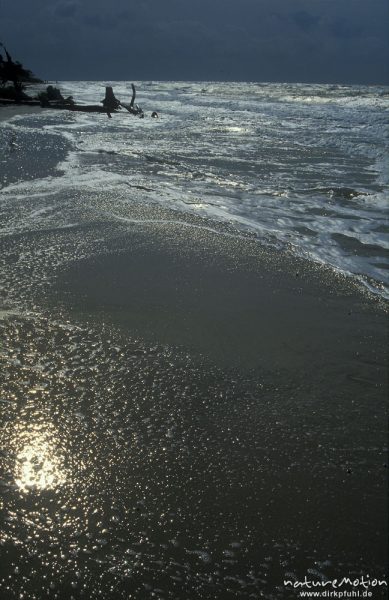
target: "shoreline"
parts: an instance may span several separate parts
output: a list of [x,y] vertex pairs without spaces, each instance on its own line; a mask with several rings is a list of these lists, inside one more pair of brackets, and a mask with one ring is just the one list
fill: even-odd
[[[63,553],[74,543],[77,551],[68,568],[58,562],[56,579],[65,595],[76,569],[91,598],[97,597],[99,571],[89,553],[114,571],[102,588],[105,597],[125,598],[130,592],[147,599],[143,584],[151,575],[155,588],[174,592],[176,598],[197,599],[195,570],[205,579],[217,568],[221,573],[203,591],[204,598],[224,600],[231,576],[241,581],[240,596],[249,598],[249,590],[271,593],[281,584],[286,570],[300,578],[319,561],[328,565],[318,571],[331,579],[358,569],[382,578],[385,571],[386,472],[384,462],[386,398],[385,311],[346,280],[261,248],[251,240],[229,238],[208,231],[158,223],[159,209],[141,209],[149,224],[97,223],[91,227],[20,235],[17,241],[31,257],[37,248],[50,248],[53,239],[62,248],[90,247],[89,257],[72,256],[44,286],[36,287],[37,277],[48,277],[41,265],[35,275],[28,268],[23,276],[12,268],[14,280],[26,288],[26,296],[39,310],[29,316],[5,319],[6,340],[13,351],[6,365],[5,399],[11,389],[18,401],[5,407],[8,421],[5,440],[11,454],[21,452],[19,440],[40,421],[52,457],[53,487],[48,497],[35,492],[8,491],[8,508],[21,515],[30,513],[29,503],[40,502],[52,521],[42,533],[37,555],[44,557],[50,535]],[[121,558],[127,551],[141,553],[145,567],[128,577]],[[24,550],[6,544],[6,558],[23,566]],[[190,565],[185,585],[175,582],[170,560],[181,574],[185,564]],[[72,542],[64,522],[71,517],[81,536]],[[37,592],[47,573],[40,567],[29,589]],[[246,574],[249,570],[264,583],[252,588]],[[26,378],[35,394],[25,404]],[[22,537],[31,529],[22,522],[15,532]],[[153,564],[164,556],[164,572]],[[103,527],[105,544],[95,546]],[[100,515],[99,525],[91,519],[94,510]],[[147,539],[137,544],[142,531],[147,531]],[[72,508],[75,496],[80,499],[78,508]],[[261,567],[271,557],[268,570]],[[5,463],[12,472],[11,458]]]
[[[322,264],[325,269],[334,269],[341,277],[345,276],[358,283],[361,287],[366,289],[373,295],[383,298],[384,302],[389,300],[389,293],[385,279],[379,279],[374,277],[366,272],[360,272],[349,270],[344,266],[337,264],[332,265],[331,262],[321,262],[321,259],[314,254],[310,257],[310,252],[301,247],[292,251],[296,256],[313,263],[320,268]],[[15,106],[9,107],[0,107],[0,122],[5,121],[13,117],[27,115],[37,113],[41,113],[43,109],[41,107]],[[235,222],[232,214],[231,221],[227,215],[220,219],[210,213],[202,215],[205,220],[209,219],[210,223],[215,223],[221,227],[225,224],[231,223],[233,229],[240,234],[241,230],[241,225],[239,219]],[[256,237],[256,230],[255,225],[243,225],[243,235]],[[283,240],[281,252],[289,255],[288,243]],[[184,207],[183,210],[179,209],[179,215],[184,215],[186,210]],[[257,237],[257,244],[263,245],[261,239]],[[385,250],[381,249],[383,255],[382,262],[384,263]],[[51,156],[47,155],[46,160],[51,160]],[[67,151],[71,150],[69,145]],[[281,243],[277,240],[275,244]],[[266,247],[268,242],[265,242]]]
[[[308,342],[308,337],[300,345],[300,337],[304,337],[305,318],[317,329],[315,335],[324,336],[326,327],[316,328],[321,319],[330,321],[331,326],[353,330],[357,323],[345,325],[343,319],[355,320],[366,310],[384,314],[389,306],[385,300],[365,290],[359,282],[326,266],[321,266],[308,260],[266,248],[250,237],[230,237],[218,223],[213,231],[207,228],[213,221],[204,218],[202,225],[191,217],[172,223],[152,219],[154,210],[142,209],[144,214],[149,212],[150,222],[132,224],[119,235],[120,248],[108,248],[106,252],[89,259],[79,260],[61,271],[53,288],[56,305],[65,295],[68,309],[80,315],[89,314],[98,319],[104,318],[133,335],[146,335],[146,339],[173,346],[189,346],[200,349],[204,347],[214,359],[219,345],[233,359],[237,344],[241,351],[241,364],[255,364],[255,355],[259,352],[270,365],[276,360],[280,364],[286,360],[291,347],[303,349]],[[255,329],[263,333],[261,341],[256,340]],[[154,315],[159,309],[162,315]]]
[[4,106],[0,105],[0,122],[6,121],[16,116],[22,116],[41,112],[41,107],[35,106],[20,106],[16,105],[10,106]]
[[16,311],[0,320],[4,343],[0,350],[2,395],[0,467],[2,473],[0,594],[5,585],[10,598],[57,594],[65,600],[82,592],[91,598],[147,600],[153,594],[177,600],[248,600],[254,596],[293,598],[293,592],[282,587],[286,575],[302,580],[307,572],[322,580],[361,573],[382,579],[386,570],[386,492],[387,302],[363,291],[359,283],[309,261],[261,246],[254,237],[227,235],[237,231],[233,225],[152,205],[116,200],[115,216],[109,214],[110,196],[85,191],[75,200],[72,190],[55,200],[49,196],[47,212],[40,198],[25,196],[5,214],[25,225],[25,215],[38,214],[25,228],[0,239],[0,268],[3,275],[4,311]]

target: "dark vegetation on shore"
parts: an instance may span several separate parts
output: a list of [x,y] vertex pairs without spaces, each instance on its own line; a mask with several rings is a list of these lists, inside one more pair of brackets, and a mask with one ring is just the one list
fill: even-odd
[[[43,83],[43,81],[34,75],[31,70],[25,68],[21,62],[13,60],[10,54],[4,45],[0,41],[0,99],[9,100],[17,102],[25,100],[34,100],[25,93],[26,84]],[[3,50],[5,54],[5,60],[2,52]]]

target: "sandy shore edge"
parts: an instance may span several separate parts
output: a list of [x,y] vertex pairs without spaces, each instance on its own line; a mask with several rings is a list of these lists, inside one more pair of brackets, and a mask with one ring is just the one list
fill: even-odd
[[16,116],[22,116],[36,113],[40,113],[42,111],[41,107],[37,106],[25,106],[21,105],[5,106],[0,105],[0,122],[6,121]]

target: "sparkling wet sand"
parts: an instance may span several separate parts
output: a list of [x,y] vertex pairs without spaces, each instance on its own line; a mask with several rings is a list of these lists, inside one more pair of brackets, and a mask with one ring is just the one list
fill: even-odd
[[[23,232],[2,240],[2,265],[9,302],[22,313],[3,320],[2,490],[1,582],[3,598],[149,598],[287,598],[296,596],[282,584],[286,575],[299,579],[356,575],[384,576],[386,560],[386,422],[386,308],[343,277],[276,252],[264,250],[250,236],[241,236],[229,226],[214,226],[210,221],[149,207],[125,208],[122,218],[88,221],[83,204],[85,222],[77,227]],[[382,589],[373,597],[385,597]]]
[[[207,600],[296,598],[296,592],[284,586],[283,580],[384,577],[387,561],[386,486],[387,306],[348,279],[285,253],[263,249],[254,238],[227,224],[131,201],[125,196],[66,191],[58,195],[4,197],[0,206],[3,234],[0,242],[1,302],[0,491],[0,599],[70,598]],[[37,173],[54,172],[55,152],[66,154],[55,140],[36,147]],[[9,171],[16,181],[20,168],[32,175],[36,167],[19,152],[17,168]],[[373,591],[373,598],[386,598],[386,588]]]

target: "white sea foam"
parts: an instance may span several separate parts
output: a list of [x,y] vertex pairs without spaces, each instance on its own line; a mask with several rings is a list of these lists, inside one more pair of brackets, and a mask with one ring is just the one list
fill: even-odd
[[[264,243],[286,244],[296,252],[362,278],[367,277],[370,285],[388,283],[386,262],[388,247],[387,205],[389,177],[387,132],[387,88],[324,85],[158,82],[135,82],[138,92],[136,101],[144,107],[146,119],[136,119],[123,110],[108,120],[104,114],[72,113],[43,113],[34,116],[34,123],[39,125],[39,132],[63,136],[72,149],[56,169],[60,176],[10,184],[2,189],[3,197],[19,199],[26,193],[30,198],[74,191],[79,197],[82,192],[111,192],[113,216],[115,214],[114,192],[142,202],[156,202],[180,210],[193,211],[218,219],[233,221],[240,227],[252,229]],[[116,96],[127,102],[131,93],[130,82],[66,82],[60,85],[63,93],[85,103],[98,103],[104,95],[104,84],[113,85]],[[21,134],[31,126],[26,116],[12,120],[12,128]],[[44,219],[44,205],[30,212],[30,219]],[[150,119],[152,110],[158,110],[160,119]]]

